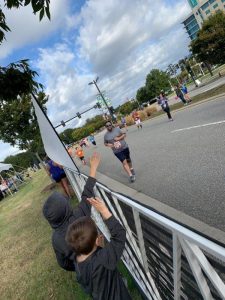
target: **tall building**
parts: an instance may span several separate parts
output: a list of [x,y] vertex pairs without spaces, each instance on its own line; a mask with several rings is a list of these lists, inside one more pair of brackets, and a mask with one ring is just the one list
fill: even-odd
[[185,28],[191,40],[195,39],[198,31],[202,26],[203,21],[207,19],[210,15],[218,11],[218,10],[222,10],[225,11],[225,0],[188,0],[188,2],[192,10],[192,12],[183,22]]

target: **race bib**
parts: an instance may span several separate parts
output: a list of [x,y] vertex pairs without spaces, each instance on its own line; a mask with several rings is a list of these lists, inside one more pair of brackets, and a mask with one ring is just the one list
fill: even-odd
[[114,148],[117,149],[121,148],[122,145],[121,144],[119,141],[115,141],[117,142],[114,142]]

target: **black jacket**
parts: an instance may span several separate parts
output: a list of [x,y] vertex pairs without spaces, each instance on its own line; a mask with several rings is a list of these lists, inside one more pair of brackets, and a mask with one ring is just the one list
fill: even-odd
[[89,177],[84,188],[82,195],[82,200],[77,207],[73,210],[67,198],[58,192],[54,192],[46,201],[43,208],[43,213],[45,217],[48,221],[53,229],[52,238],[52,245],[55,252],[58,263],[63,269],[70,271],[74,271],[74,253],[71,247],[66,243],[65,239],[66,233],[68,226],[78,218],[86,215],[90,217],[91,211],[91,206],[86,199],[94,196],[93,188],[96,182],[96,179]]
[[126,236],[125,230],[113,215],[107,220],[105,222],[111,234],[111,239],[109,243],[103,248],[98,247],[96,251],[89,256],[85,261],[79,263],[75,262],[75,270],[77,275],[77,279],[87,293],[92,296],[92,299],[97,300],[131,300],[131,298],[121,276],[116,268],[117,264],[120,259],[125,246]]

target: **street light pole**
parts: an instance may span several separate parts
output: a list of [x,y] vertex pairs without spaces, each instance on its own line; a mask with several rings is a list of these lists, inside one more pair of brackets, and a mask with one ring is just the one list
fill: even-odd
[[112,121],[115,119],[112,112],[109,107],[106,100],[105,99],[97,84],[97,82],[99,78],[98,76],[96,79],[97,80],[94,80],[88,84],[90,85],[94,84],[100,95],[106,107],[107,108],[112,119]]

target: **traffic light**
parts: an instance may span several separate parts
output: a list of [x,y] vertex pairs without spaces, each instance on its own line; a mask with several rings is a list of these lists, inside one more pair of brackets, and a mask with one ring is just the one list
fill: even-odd
[[112,105],[111,107],[109,107],[110,112],[113,114],[115,111]]
[[66,125],[64,121],[62,119],[61,124],[64,128]]
[[81,116],[81,115],[78,111],[77,116],[80,120]]
[[101,105],[98,101],[96,104],[96,108],[99,108],[100,110],[101,106]]

